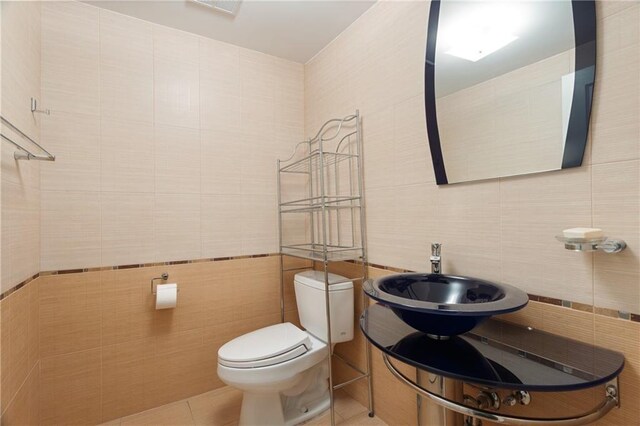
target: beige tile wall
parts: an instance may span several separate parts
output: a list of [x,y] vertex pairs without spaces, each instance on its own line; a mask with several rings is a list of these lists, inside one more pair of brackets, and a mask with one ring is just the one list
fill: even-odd
[[[444,186],[435,185],[427,139],[423,97],[423,78],[428,2],[402,2],[384,1],[377,3],[320,53],[305,65],[305,127],[315,129],[326,117],[345,114],[358,107],[363,117],[369,260],[374,263],[415,270],[426,270],[430,241],[443,242],[444,271],[477,276],[513,284],[531,293],[625,311],[640,313],[640,126],[640,4],[636,2],[597,2],[598,41],[597,74],[591,132],[584,163],[580,168],[526,176]],[[553,237],[564,229],[575,226],[600,227],[609,235],[625,239],[628,249],[619,255],[573,253],[566,250]]]
[[[2,424],[33,424],[37,422],[39,398],[38,394],[39,366],[38,286],[35,282],[14,292],[0,302],[0,416]],[[39,272],[40,265],[40,189],[39,166],[38,162],[14,161],[15,148],[3,140],[0,149],[0,193],[1,275],[0,294]],[[36,141],[40,140],[40,118],[30,113],[30,97],[40,99],[40,4],[36,2],[1,2],[0,7],[0,33],[2,58],[0,66],[1,90],[0,114]],[[4,125],[1,132],[19,142],[18,135]]]
[[[280,321],[279,296],[279,256],[234,260],[44,276],[35,281],[39,290],[39,327],[34,330],[39,336],[40,357],[39,372],[39,424],[98,424],[223,386],[216,373],[218,347],[234,337]],[[177,308],[169,310],[155,310],[149,280],[167,271],[171,282],[177,282],[180,289]],[[288,280],[288,315],[297,318],[290,276]],[[7,316],[5,305],[3,300],[2,313]],[[2,326],[8,323],[3,315]]]
[[76,2],[52,2],[42,4],[42,70],[43,102],[53,112],[43,120],[42,139],[58,157],[56,163],[42,165],[41,271],[277,252],[277,236],[275,159],[288,153],[295,141],[303,140],[303,66],[250,50],[185,33]]
[[[282,156],[302,134],[302,123],[314,129],[327,117],[360,109],[364,118],[370,261],[411,269],[425,269],[429,241],[439,239],[445,244],[445,270],[511,282],[533,293],[639,312],[638,270],[640,149],[638,143],[638,63],[637,4],[629,2],[599,4],[599,72],[589,157],[585,167],[563,172],[444,187],[435,186],[426,140],[421,83],[427,4],[381,1],[306,66],[304,88],[301,66],[222,43],[199,38],[73,2],[57,2],[42,5],[42,102],[53,114],[42,121],[42,139],[58,157],[57,163],[16,171],[7,165],[3,149],[2,181],[14,182],[33,182],[32,187],[42,186],[41,231],[32,240],[41,240],[43,270],[276,251],[273,162],[264,158]],[[1,301],[3,420],[12,424],[33,423],[37,412],[40,423],[98,423],[222,385],[215,375],[216,348],[236,335],[279,321],[276,257],[165,267],[181,286],[179,307],[167,313],[153,310],[147,282],[161,271],[159,267],[42,277]],[[623,350],[629,361],[622,381],[628,395],[639,390],[637,324],[586,314],[570,332],[572,336]],[[594,224],[628,241],[630,249],[621,256],[582,256],[562,250],[552,236],[563,227]],[[390,424],[413,424],[415,411],[412,395],[389,376],[375,355],[374,366],[378,414]],[[546,312],[525,317],[556,333],[567,331],[553,326],[576,312],[534,303],[525,312]],[[625,424],[639,416],[628,404],[602,424]],[[361,361],[363,340],[359,337],[341,349]],[[290,308],[286,318],[296,321],[296,308]],[[360,384],[350,391],[364,400]],[[3,260],[6,251],[3,213]],[[294,306],[290,288],[287,306]]]
[[[312,130],[328,117],[348,113],[359,107],[363,121],[369,262],[412,270],[427,270],[430,241],[443,242],[444,272],[473,275],[513,284],[531,293],[630,312],[640,312],[640,125],[640,4],[636,2],[598,2],[598,69],[591,132],[583,167],[571,170],[445,186],[435,185],[426,132],[423,95],[423,70],[429,2],[378,2],[305,66],[305,127]],[[627,362],[621,381],[627,403],[599,422],[603,425],[625,425],[638,423],[637,401],[640,390],[640,323],[533,302],[510,320],[624,352]],[[416,403],[411,392],[399,387],[381,361],[379,352],[374,349],[373,370],[376,413],[389,424],[416,424]],[[576,226],[602,227],[607,234],[627,240],[628,250],[617,255],[571,253],[553,239],[563,229]],[[336,349],[363,366],[364,343],[359,338]],[[364,403],[367,397],[364,382],[348,388],[348,392]],[[335,265],[333,271],[356,277],[352,265]],[[391,273],[370,267],[370,276]],[[338,370],[343,379],[348,372]]]
[[37,424],[39,408],[39,370],[40,364],[39,341],[39,288],[38,279],[10,294],[0,302],[0,370],[1,374],[0,395],[1,418],[2,424]]
[[[2,266],[0,292],[4,292],[17,284],[39,272],[40,254],[40,165],[34,161],[16,161],[13,156],[17,148],[3,140],[0,147],[1,201]],[[40,99],[40,4],[36,2],[25,3],[17,2],[3,2],[2,7],[2,59],[1,63],[2,85],[1,111],[3,116],[36,141],[40,140],[40,129],[41,117],[30,113],[30,97]],[[16,141],[25,142],[5,125],[1,131]]]

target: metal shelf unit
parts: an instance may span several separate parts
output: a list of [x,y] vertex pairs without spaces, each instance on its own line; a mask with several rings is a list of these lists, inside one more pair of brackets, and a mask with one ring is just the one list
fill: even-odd
[[[284,256],[290,256],[314,261],[313,265],[324,271],[327,330],[331,330],[331,308],[329,302],[329,266],[331,262],[344,261],[358,261],[362,266],[362,276],[352,279],[365,281],[367,277],[367,267],[363,185],[363,170],[361,124],[359,111],[354,114],[326,121],[315,136],[297,144],[292,155],[286,159],[277,161],[278,173],[277,185],[281,264],[281,316],[284,323],[284,275],[289,269],[285,269]],[[331,352],[328,358],[331,422],[335,426],[334,391],[362,379],[367,380],[369,415],[373,416],[370,345],[366,344],[366,367],[361,369],[339,355],[333,353],[331,333],[327,332],[327,344]],[[332,374],[332,359],[339,360],[356,372],[356,376],[342,383],[335,383]],[[364,295],[361,299],[364,307],[366,302]]]

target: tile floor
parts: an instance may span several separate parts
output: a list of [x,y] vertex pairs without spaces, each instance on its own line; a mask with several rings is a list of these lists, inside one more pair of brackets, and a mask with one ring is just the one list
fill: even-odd
[[[238,390],[228,387],[223,387],[185,400],[169,404],[106,423],[102,426],[206,426],[229,426],[238,424],[242,395]],[[368,417],[366,408],[343,392],[337,390],[335,403],[336,411],[336,424],[355,426],[387,426],[384,422],[376,417],[372,418]],[[330,414],[326,413],[305,423],[304,426],[330,426]]]

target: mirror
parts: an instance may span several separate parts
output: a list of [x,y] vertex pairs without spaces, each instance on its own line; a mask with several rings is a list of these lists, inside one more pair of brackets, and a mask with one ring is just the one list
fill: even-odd
[[425,106],[429,141],[437,184],[443,184],[479,180],[554,170],[580,166],[586,145],[595,74],[596,32],[595,5],[593,0],[520,1],[432,0],[429,15],[425,72]]

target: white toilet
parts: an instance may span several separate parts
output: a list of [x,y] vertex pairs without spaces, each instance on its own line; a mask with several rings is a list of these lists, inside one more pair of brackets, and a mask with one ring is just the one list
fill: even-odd
[[[305,332],[289,322],[262,328],[234,339],[219,348],[217,373],[220,379],[227,384],[243,391],[240,425],[295,425],[314,417],[329,407],[328,374],[327,358],[328,354],[324,283],[324,273],[319,271],[305,271],[295,275],[295,293],[300,320]],[[332,340],[332,344],[352,340],[354,323],[354,304],[353,283],[346,278],[329,273]]]

